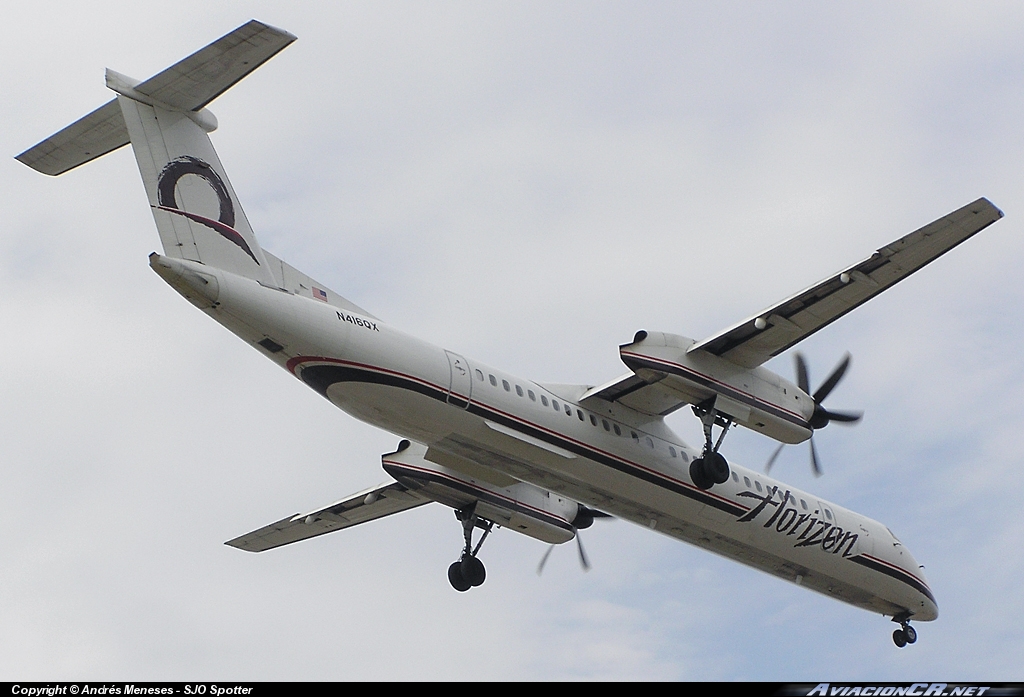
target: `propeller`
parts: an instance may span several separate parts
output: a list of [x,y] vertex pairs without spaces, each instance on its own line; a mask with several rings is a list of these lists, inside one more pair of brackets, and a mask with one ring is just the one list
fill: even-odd
[[[817,390],[811,395],[814,405],[814,410],[807,424],[813,430],[809,440],[812,466],[815,476],[821,476],[822,472],[813,438],[813,431],[823,428],[833,421],[844,424],[854,424],[862,418],[862,412],[851,412],[829,411],[823,407],[822,403],[843,378],[851,362],[851,356],[848,352]],[[798,386],[803,392],[810,394],[810,381],[806,362],[801,353],[795,353],[795,360]],[[764,473],[768,473],[786,443],[782,443],[775,450],[766,464]]]
[[[575,531],[575,535],[581,567],[585,571],[589,571],[591,565],[584,550],[580,534],[580,530],[590,527],[596,518],[612,518],[611,515],[585,506],[580,504],[576,515],[572,522]],[[537,575],[540,576],[549,557],[556,545],[552,543],[543,556],[537,568]]]

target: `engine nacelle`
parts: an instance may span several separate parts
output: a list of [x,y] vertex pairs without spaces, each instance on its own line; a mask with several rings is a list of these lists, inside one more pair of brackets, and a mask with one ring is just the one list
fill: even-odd
[[[575,520],[583,510],[585,518],[589,510],[570,500],[530,484],[521,482],[500,486],[458,469],[428,460],[432,452],[421,444],[410,443],[397,452],[382,456],[382,467],[394,478],[419,494],[457,510],[465,510],[471,507],[477,516],[495,523],[502,527],[534,538],[550,544],[558,544],[570,541],[575,537]],[[443,459],[450,466],[454,461],[451,455],[434,458]]]
[[690,351],[695,341],[686,337],[658,332],[639,332],[634,342],[620,347],[620,355],[624,363],[648,384],[657,383],[691,404],[711,406],[737,423],[784,443],[799,443],[809,438],[812,432],[808,422],[815,411],[813,399],[796,385],[764,367],[746,368],[702,350]]

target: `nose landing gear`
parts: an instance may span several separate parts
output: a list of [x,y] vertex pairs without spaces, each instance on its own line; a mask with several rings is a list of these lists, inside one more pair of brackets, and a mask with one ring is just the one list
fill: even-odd
[[910,626],[910,614],[905,612],[893,617],[893,621],[900,624],[901,628],[894,631],[892,637],[895,644],[898,648],[902,648],[907,645],[917,642],[917,634],[915,629]]
[[[701,419],[705,437],[705,443],[702,456],[691,461],[689,472],[691,479],[696,486],[703,490],[708,490],[715,484],[721,484],[727,481],[730,473],[729,466],[726,460],[718,451],[726,434],[733,422],[732,418],[721,415],[713,406],[695,405],[692,410]],[[715,425],[721,426],[722,430],[716,442],[712,437],[712,427]]]
[[[455,511],[456,517],[462,524],[464,533],[465,545],[462,553],[459,559],[451,564],[448,569],[448,579],[453,588],[460,592],[464,592],[473,587],[482,585],[486,577],[486,571],[482,562],[477,558],[477,554],[484,541],[493,528],[493,522],[482,519],[475,514],[475,505]],[[473,530],[478,526],[484,531],[475,548],[472,543]]]

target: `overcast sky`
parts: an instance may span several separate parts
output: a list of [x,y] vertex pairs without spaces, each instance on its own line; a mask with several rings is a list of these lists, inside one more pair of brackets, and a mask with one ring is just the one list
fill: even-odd
[[[1019,3],[551,3],[37,2],[5,7],[0,142],[0,346],[0,678],[26,680],[343,679],[1024,680],[1024,489],[1020,440],[1024,434],[1024,236],[1024,7]],[[489,580],[468,594],[453,592],[444,573],[461,549],[461,530],[450,510],[437,505],[263,554],[248,554],[221,544],[241,533],[384,481],[378,458],[399,440],[344,414],[189,305],[148,268],[146,256],[160,245],[134,160],[126,148],[54,180],[26,168],[12,157],[108,100],[105,66],[143,80],[254,17],[289,31],[299,40],[211,105],[222,126],[212,137],[261,244],[385,320],[424,339],[537,381],[598,384],[625,373],[616,350],[640,328],[704,338],[982,195],[1007,217],[903,283],[801,344],[816,386],[848,350],[854,365],[828,406],[866,411],[856,428],[831,427],[815,438],[827,474],[813,478],[806,445],[788,448],[772,472],[784,480],[888,524],[924,565],[941,610],[937,622],[917,624],[919,643],[897,651],[888,621],[623,521],[600,521],[583,535],[594,569],[583,574],[570,544],[556,550],[538,579],[544,544],[503,530],[482,549]],[[728,436],[723,452],[734,461],[760,469],[775,443],[742,429]],[[690,443],[700,443],[698,422],[684,409],[669,421]],[[791,354],[768,365],[791,378]]]

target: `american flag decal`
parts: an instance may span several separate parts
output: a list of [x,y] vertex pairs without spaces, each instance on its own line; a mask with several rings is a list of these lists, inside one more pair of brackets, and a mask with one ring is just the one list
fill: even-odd
[[327,302],[329,297],[325,291],[315,287],[312,287],[312,298]]

